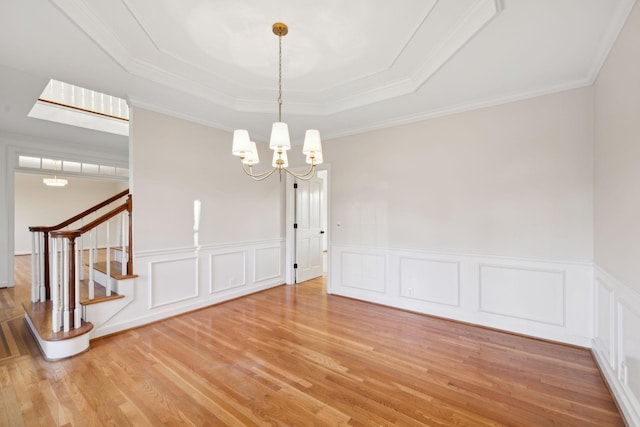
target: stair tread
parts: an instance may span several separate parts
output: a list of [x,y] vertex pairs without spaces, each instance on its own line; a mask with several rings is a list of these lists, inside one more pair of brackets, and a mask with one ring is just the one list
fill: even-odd
[[80,280],[80,305],[89,305],[112,300],[124,298],[124,296],[112,291],[110,296],[106,296],[106,288],[102,285],[96,282],[94,288],[94,299],[89,300],[88,280]]
[[[122,270],[122,263],[115,261],[110,261],[111,269],[110,273],[111,277],[117,280],[121,280],[125,279],[138,277],[138,275],[134,274],[129,275],[125,274],[124,275],[120,273]],[[98,262],[93,265],[94,269],[101,272],[101,273],[106,274],[107,272],[107,262]]]
[[85,334],[93,329],[93,323],[82,321],[80,328],[75,329],[65,332],[66,331],[52,332],[52,314],[53,306],[51,300],[43,302],[26,302],[22,304],[26,314],[30,319],[32,323],[37,330],[38,334],[42,340],[49,341],[55,341],[71,339]]

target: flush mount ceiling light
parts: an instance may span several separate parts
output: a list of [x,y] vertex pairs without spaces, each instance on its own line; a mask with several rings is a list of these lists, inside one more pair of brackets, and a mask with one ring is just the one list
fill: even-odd
[[274,23],[272,27],[273,33],[278,36],[279,50],[278,104],[278,122],[273,123],[269,148],[273,150],[272,169],[259,173],[253,173],[252,167],[259,162],[259,158],[256,143],[250,140],[248,131],[243,129],[234,131],[232,150],[232,154],[240,157],[243,171],[255,180],[263,180],[278,171],[281,180],[283,171],[297,178],[305,180],[311,179],[315,174],[316,166],[323,162],[321,141],[319,131],[314,129],[306,131],[303,149],[303,153],[306,157],[306,163],[310,164],[310,169],[305,173],[297,174],[288,169],[287,151],[291,146],[287,124],[283,122],[281,117],[282,107],[282,37],[288,33],[288,25],[281,23]]
[[53,177],[55,178],[45,178],[43,179],[43,183],[48,186],[57,187],[63,187],[67,185],[68,183],[69,182],[65,179],[61,179],[56,176]]

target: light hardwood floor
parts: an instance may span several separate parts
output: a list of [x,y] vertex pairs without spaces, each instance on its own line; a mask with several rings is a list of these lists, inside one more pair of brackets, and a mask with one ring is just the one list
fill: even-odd
[[16,288],[0,290],[0,315],[5,353],[0,354],[0,426],[110,425],[115,426],[200,425],[310,425],[497,426],[591,426],[624,425],[617,408],[588,350],[550,343],[324,294],[322,280],[280,287],[91,342],[90,351],[59,362],[45,362],[23,324],[20,303],[29,296],[29,257],[17,257]]

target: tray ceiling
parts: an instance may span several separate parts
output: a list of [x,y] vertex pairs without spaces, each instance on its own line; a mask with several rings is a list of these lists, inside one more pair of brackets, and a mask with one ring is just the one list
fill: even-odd
[[[272,1],[192,0],[116,0],[107,2],[84,0],[34,0],[38,5],[11,0],[0,18],[0,65],[11,69],[4,74],[16,77],[14,71],[28,73],[24,84],[54,78],[128,99],[130,103],[225,129],[248,128],[260,140],[266,140],[270,122],[276,118],[278,39],[270,30],[274,21],[286,22],[290,33],[283,38],[283,113],[295,139],[306,127],[320,128],[324,139],[592,84],[634,1],[628,0],[400,0],[393,2],[378,0],[276,0]],[[10,94],[6,102],[17,99],[20,95]],[[2,117],[0,127],[8,121]]]

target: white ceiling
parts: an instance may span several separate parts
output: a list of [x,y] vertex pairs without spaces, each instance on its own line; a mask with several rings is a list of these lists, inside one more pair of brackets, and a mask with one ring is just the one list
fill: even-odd
[[273,23],[280,20],[289,26],[289,34],[283,38],[283,120],[289,124],[293,140],[300,142],[306,128],[318,128],[325,139],[592,84],[635,0],[322,0],[109,0],[0,0],[0,131],[126,147],[126,140],[25,117],[50,77],[129,100],[131,104],[182,117],[226,130],[246,127],[256,141],[267,141],[271,123],[277,119],[278,38],[270,31]]

